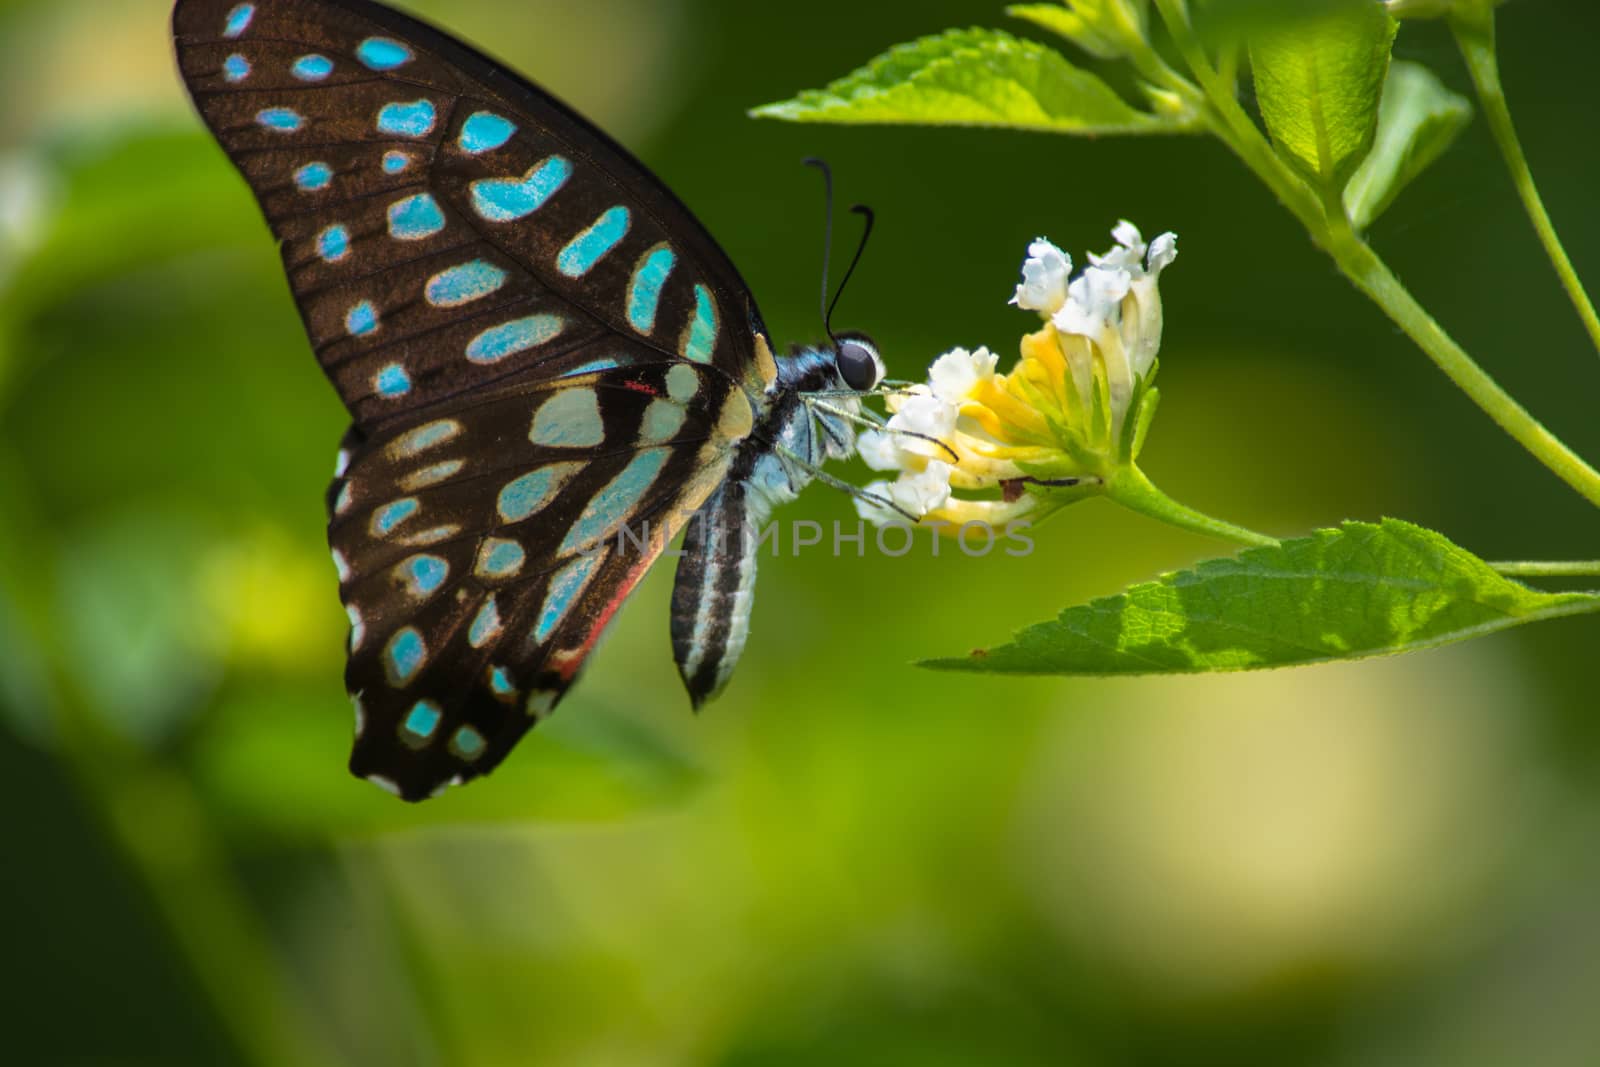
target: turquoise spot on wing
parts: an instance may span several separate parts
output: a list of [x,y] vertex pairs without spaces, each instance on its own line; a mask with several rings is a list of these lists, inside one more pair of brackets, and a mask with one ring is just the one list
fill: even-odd
[[600,553],[592,555],[578,558],[558,572],[552,579],[533,632],[534,642],[542,644],[547,640],[565,617],[592,577],[602,557]]
[[315,54],[311,54],[298,58],[291,67],[291,72],[295,78],[304,81],[319,81],[329,76],[334,68],[333,62],[325,56]]
[[464,465],[463,460],[450,460],[430,465],[415,472],[402,479],[402,486],[408,490],[425,488],[450,479],[460,472]]
[[391,447],[395,454],[401,458],[410,458],[421,452],[452,440],[462,432],[462,425],[454,419],[440,419],[407,432],[395,440]]
[[397,102],[384,105],[378,113],[377,126],[379,132],[396,136],[419,137],[427,135],[433,128],[437,118],[435,106],[430,100],[421,99],[410,103]]
[[227,17],[224,30],[224,36],[228,38],[236,38],[242,35],[250,25],[256,10],[255,5],[250,3],[243,3],[232,9]]
[[640,436],[640,444],[662,444],[674,438],[682,427],[686,417],[686,409],[670,400],[655,399],[647,408],[641,425]]
[[304,123],[303,117],[293,109],[282,107],[266,108],[257,113],[256,120],[262,126],[275,132],[295,132],[301,129]]
[[510,524],[525,520],[549,502],[552,490],[560,487],[575,469],[574,465],[562,463],[545,467],[521,476],[506,484],[498,496],[497,509],[502,522]]
[[493,112],[479,111],[469,116],[463,125],[459,140],[462,150],[472,154],[478,154],[496,149],[504,145],[516,131],[516,125]]
[[395,633],[386,646],[384,656],[387,675],[391,685],[397,687],[408,684],[415,676],[425,659],[427,652],[425,643],[419,631],[412,627],[404,627]]
[[684,405],[695,396],[699,387],[699,375],[692,367],[682,364],[677,364],[670,369],[666,376],[668,395],[672,400]]
[[317,238],[318,252],[321,258],[329,263],[341,260],[348,254],[350,246],[350,235],[346,226],[336,224],[325,229]]
[[558,315],[541,314],[520,319],[486,330],[471,341],[466,348],[466,357],[474,363],[491,364],[515,354],[551,341],[563,331],[566,322]]
[[237,83],[246,79],[251,71],[251,64],[243,55],[234,54],[227,57],[223,65],[224,77],[230,83]]
[[526,561],[526,554],[520,544],[511,540],[493,538],[486,540],[479,554],[476,571],[479,575],[490,578],[504,578],[513,576],[521,570]]
[[378,536],[386,536],[391,533],[400,525],[416,514],[420,508],[419,502],[414,498],[407,497],[390,503],[379,509],[374,515],[372,523],[373,532]]
[[375,379],[375,383],[378,393],[386,399],[394,399],[408,394],[413,386],[410,377],[400,364],[389,364],[380,370]]
[[695,285],[696,314],[684,337],[682,353],[688,359],[703,363],[710,363],[718,335],[718,321],[715,303],[710,291],[703,285]]
[[471,726],[462,726],[456,732],[450,745],[459,756],[467,760],[474,760],[481,756],[485,748],[485,741],[482,735]]
[[473,182],[470,186],[474,209],[486,221],[507,222],[523,218],[539,209],[570,179],[573,171],[572,164],[562,156],[550,156],[534,167],[521,179],[484,179]]
[[392,175],[402,173],[409,165],[412,159],[407,153],[396,150],[392,150],[385,153],[382,160],[382,168],[385,173]]
[[447,561],[436,555],[419,555],[411,558],[405,565],[407,584],[415,595],[426,596],[436,592],[448,577],[450,568]]
[[470,626],[468,635],[471,646],[475,648],[482,648],[501,632],[502,624],[494,595],[490,595],[485,601]]
[[443,230],[446,223],[437,201],[429,194],[423,193],[396,202],[388,208],[388,225],[391,236],[399,240],[421,240],[432,236]]
[[669,247],[658,247],[650,252],[636,268],[629,286],[627,314],[630,324],[641,333],[648,334],[654,331],[662,289],[675,264],[675,255]]
[[559,377],[572,377],[617,368],[621,365],[618,360],[611,358],[604,358],[591,361],[562,373]]
[[442,711],[434,701],[423,700],[416,703],[405,719],[402,727],[409,738],[424,742],[431,738],[442,719]]
[[655,448],[642,451],[609,483],[593,498],[569,530],[558,550],[558,556],[591,547],[619,529],[633,512],[660,474],[671,454],[671,449]]
[[358,59],[370,69],[377,71],[386,71],[401,66],[412,59],[412,52],[406,45],[388,38],[374,37],[362,41],[356,51]]
[[481,259],[442,271],[429,279],[425,286],[425,296],[429,303],[438,307],[456,307],[478,300],[495,292],[503,286],[508,276],[506,272]]
[[599,408],[598,398],[593,390],[585,388],[569,388],[558,393],[540,407],[535,416],[529,436],[532,444],[556,447],[594,447],[604,442],[604,425]]
[[490,668],[489,676],[491,688],[497,696],[514,696],[516,692],[515,684],[510,674],[503,667],[495,666]]
[[294,175],[295,184],[303,191],[310,192],[320,191],[328,187],[334,174],[328,164],[321,162],[314,162],[299,168]]
[[352,336],[360,337],[370,335],[378,329],[378,315],[375,306],[369,301],[361,301],[349,310],[345,322],[347,332]]
[[587,229],[572,240],[558,255],[557,264],[559,270],[568,277],[579,278],[587,273],[624,238],[630,226],[630,213],[625,206],[618,205],[607,210]]

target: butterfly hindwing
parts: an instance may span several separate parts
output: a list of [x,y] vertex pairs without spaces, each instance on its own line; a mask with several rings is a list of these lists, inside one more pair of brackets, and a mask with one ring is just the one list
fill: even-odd
[[428,796],[442,784],[487,772],[553,706],[574,679],[610,616],[676,532],[726,474],[733,440],[748,431],[752,411],[744,393],[710,370],[677,361],[570,375],[532,390],[505,390],[479,397],[459,414],[389,427],[357,443],[333,490],[330,535],[353,636],[346,682],[361,709],[352,769],[414,799]]
[[687,209],[627,152],[552,97],[446,35],[404,15],[362,0],[179,0],[173,15],[180,67],[201,115],[255,192],[280,246],[288,278],[319,360],[361,429],[541,370],[548,359],[615,337],[643,343],[663,357],[701,361],[756,392],[772,381],[773,367],[756,308],[736,270]]

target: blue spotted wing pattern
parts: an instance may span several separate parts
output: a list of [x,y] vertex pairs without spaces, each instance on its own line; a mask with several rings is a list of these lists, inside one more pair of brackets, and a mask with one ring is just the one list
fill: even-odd
[[330,539],[353,629],[347,683],[358,704],[358,733],[351,769],[413,800],[491,769],[570,684],[602,628],[659,551],[584,551],[624,523],[673,530],[715,489],[776,370],[757,310],[735,268],[684,206],[624,149],[541,90],[437,30],[365,0],[178,0],[172,17],[180,71],[203,119],[260,200],[316,356],[353,418],[330,497]]

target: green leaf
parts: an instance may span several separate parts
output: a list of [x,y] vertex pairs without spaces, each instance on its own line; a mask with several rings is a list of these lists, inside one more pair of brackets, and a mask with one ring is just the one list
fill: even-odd
[[1006,13],[1012,17],[1025,20],[1068,39],[1090,54],[1102,59],[1117,59],[1128,53],[1124,38],[1131,35],[1136,38],[1143,37],[1146,15],[1143,3],[1127,8],[1116,0],[1067,0],[1067,3],[1042,3],[1013,5],[1006,8]]
[[792,121],[852,124],[917,124],[1003,127],[1074,134],[1153,133],[1179,128],[1177,124],[1134,109],[1097,77],[1072,65],[1060,54],[1034,42],[1018,39],[997,30],[955,30],[894,48],[822,90],[805,91],[793,99],[756,108],[751,115]]
[[1347,0],[1314,19],[1251,36],[1250,52],[1256,92],[1264,121],[1280,154],[1309,175],[1317,187],[1336,191],[1367,153],[1375,135],[1381,94],[1387,72],[1396,23],[1374,0]]
[[1355,659],[1443,645],[1530,622],[1600,611],[1600,594],[1540,592],[1500,576],[1486,564],[1437,533],[1392,518],[1377,525],[1353,522],[1272,547],[1249,550],[1232,559],[1216,559],[1063,612],[1057,619],[1021,630],[1011,643],[961,659],[937,659],[922,664],[933,668],[994,673],[1103,675],[1232,671]]
[[1399,192],[1431,164],[1446,150],[1472,118],[1472,105],[1466,98],[1448,90],[1425,66],[1397,61],[1390,71],[1379,112],[1379,121],[1374,147],[1343,191],[1347,214],[1357,229],[1364,229],[1388,208]]

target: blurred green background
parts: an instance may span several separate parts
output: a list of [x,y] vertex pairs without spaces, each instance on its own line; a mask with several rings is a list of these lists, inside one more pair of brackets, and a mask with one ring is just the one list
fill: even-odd
[[[269,237],[245,188],[190,114],[169,58],[166,0],[12,0],[0,8],[0,756],[3,1059],[28,1064],[718,1065],[997,1064],[1591,1065],[1600,1062],[1600,725],[1592,677],[1599,622],[1580,619],[1396,660],[1253,675],[1139,682],[987,680],[921,672],[908,662],[990,643],[1067,605],[1227,549],[1092,501],[1039,529],[1034,557],[784,558],[764,561],[752,641],[730,691],[697,720],[689,715],[667,644],[668,569],[646,581],[569,701],[490,780],[412,808],[345,774],[351,717],[340,679],[344,622],[323,541],[322,494],[344,421],[305,344]],[[1009,357],[1032,319],[1005,306],[1029,237],[1098,250],[1118,216],[1181,234],[1182,257],[1165,278],[1164,406],[1142,464],[1169,492],[1207,511],[1278,533],[1389,514],[1437,527],[1486,558],[1594,557],[1596,517],[1465,402],[1332,268],[1222,149],[1204,140],[1088,141],[977,131],[841,129],[753,123],[743,110],[838,76],[891,43],[959,24],[1007,24],[996,2],[750,4],[731,0],[443,0],[406,5],[491,48],[617,133],[696,209],[743,269],[778,340],[815,339],[820,201],[807,153],[832,160],[845,198],[877,206],[881,231],[838,319],[874,334],[904,378],[949,346],[987,344]],[[1480,123],[1378,223],[1373,242],[1463,343],[1581,453],[1600,457],[1600,366],[1544,263]],[[1593,137],[1595,4],[1528,0],[1502,9],[1504,70],[1536,174],[1580,270],[1600,280],[1600,141]],[[1396,52],[1467,88],[1451,43],[1439,26],[1406,25]],[[854,519],[847,500],[816,487],[785,518]]]

